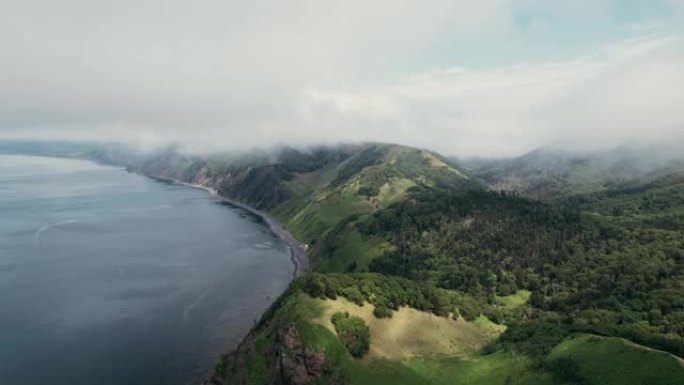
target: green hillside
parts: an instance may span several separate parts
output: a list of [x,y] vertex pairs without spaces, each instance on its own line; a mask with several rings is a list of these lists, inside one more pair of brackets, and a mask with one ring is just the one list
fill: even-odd
[[404,200],[409,190],[418,186],[440,189],[451,188],[479,188],[480,184],[446,163],[430,152],[392,145],[371,145],[365,147],[339,164],[332,164],[310,173],[300,174],[287,184],[293,191],[297,191],[296,197],[274,209],[273,214],[299,239],[311,245],[311,254],[322,271],[364,270],[373,257],[382,254],[390,245],[380,238],[357,231],[357,224],[367,220],[368,215],[384,209],[393,203]]
[[566,365],[576,370],[575,377],[581,381],[599,385],[618,384],[630,385],[651,384],[676,385],[684,383],[683,361],[666,353],[652,350],[622,339],[583,335],[572,337],[555,347],[550,355],[551,360],[558,362],[574,362],[574,364]]
[[[475,297],[457,292],[442,291],[406,280],[375,275],[314,275],[297,280],[235,352],[222,358],[210,383],[362,384],[636,384],[680,384],[684,375],[681,359],[619,339],[584,335],[553,335],[543,328],[526,336],[526,342],[535,346],[548,345],[548,351],[542,356],[527,350],[529,346],[504,345],[508,340],[506,326],[494,324],[484,316],[473,316],[467,312],[471,307],[491,310],[495,305],[483,303]],[[352,356],[332,323],[336,314],[344,314],[361,319],[368,329],[370,350],[360,358]],[[512,314],[530,306],[518,300],[526,294],[517,293],[508,297],[501,297],[499,310]],[[383,297],[397,295],[399,305],[389,318],[375,314]],[[449,311],[441,315],[440,304],[448,304]]]
[[367,216],[407,197],[408,190],[419,186],[434,189],[452,189],[483,188],[482,184],[467,176],[434,153],[397,145],[381,144],[368,144],[333,147],[323,147],[306,150],[284,149],[263,154],[199,157],[184,156],[173,150],[154,155],[132,167],[144,174],[165,177],[214,188],[221,195],[266,211],[276,218],[299,240],[310,246],[309,254],[321,271],[365,270],[372,259],[392,247],[384,239],[361,233],[356,229],[356,224],[367,220]]
[[[221,359],[211,384],[373,384],[384,383],[437,384],[622,384],[619,374],[635,363],[633,354],[612,354],[603,373],[589,364],[615,348],[610,341],[598,344],[593,337],[575,337],[577,332],[623,339],[681,357],[684,351],[684,183],[676,162],[657,163],[636,174],[637,157],[616,168],[621,155],[609,154],[582,160],[540,153],[501,165],[488,177],[477,169],[468,174],[435,153],[396,145],[368,144],[301,150],[288,149],[246,156],[186,157],[174,151],[158,154],[134,165],[138,171],[211,187],[223,195],[267,211],[308,247],[314,273],[295,281],[235,352]],[[667,368],[640,378],[650,384],[679,384],[683,370],[669,355],[653,353],[640,371],[651,372],[648,368]],[[545,203],[521,196],[488,190],[484,183],[493,185],[491,175],[506,175],[500,170],[515,170],[525,186],[539,186],[544,195],[523,191],[524,195],[549,197]],[[344,332],[331,322],[334,316],[345,323]]]
[[484,168],[462,168],[429,151],[389,144],[364,144],[298,150],[285,148],[261,153],[203,156],[188,156],[171,149],[132,157],[116,148],[83,150],[80,156],[109,159],[141,173],[211,187],[225,197],[250,205],[270,214],[309,248],[313,272],[295,280],[233,353],[223,356],[208,384],[584,384],[633,384],[668,385],[684,383],[684,213],[684,170],[677,155],[650,159],[641,151],[620,149],[590,156],[541,151],[508,161],[488,162]]
[[[409,149],[397,148],[381,156],[369,150],[362,155],[375,160],[361,172],[339,183],[340,170],[356,162],[349,160],[335,172],[323,169],[310,175],[326,187],[310,187],[307,205],[285,204],[275,211],[287,226],[314,244],[317,271],[371,271],[405,278],[422,286],[424,299],[403,300],[397,288],[379,289],[365,282],[337,283],[334,275],[321,276],[329,281],[308,295],[336,299],[327,305],[362,317],[370,327],[370,355],[361,360],[350,358],[333,366],[341,371],[336,378],[321,374],[315,380],[321,383],[457,383],[467,384],[490,383],[621,383],[595,372],[583,370],[583,362],[557,354],[573,340],[584,353],[601,352],[600,346],[572,337],[577,332],[623,337],[654,349],[665,350],[680,356],[684,353],[682,293],[684,289],[684,231],[684,186],[676,173],[661,168],[654,177],[624,183],[620,186],[546,204],[513,195],[490,192],[458,171],[450,171],[446,180],[433,175],[429,184],[419,174],[434,171],[428,168],[412,173],[387,154],[411,154],[413,164],[422,164]],[[377,172],[386,175],[384,184],[412,184],[390,202],[383,201],[374,184],[367,197],[354,196],[350,191],[360,191]],[[675,365],[674,370],[654,372],[648,382],[654,384],[678,383],[683,369]],[[438,327],[425,320],[415,324],[408,321],[403,305],[444,319]],[[464,335],[447,349],[438,341],[450,341],[449,335],[469,330],[469,324],[491,332]],[[616,373],[633,364],[629,355],[619,355],[605,363]],[[400,343],[388,346],[387,333],[395,330],[408,331],[413,338],[393,337]],[[320,314],[302,317],[313,329],[321,325]],[[655,365],[669,366],[670,357],[662,354],[651,357]],[[339,296],[365,306],[357,309],[339,305]],[[421,330],[427,328],[442,330],[433,338],[425,337]],[[230,384],[245,373],[238,370],[224,378]],[[334,330],[327,328],[326,340],[334,341]],[[456,313],[463,324],[447,322]],[[314,351],[323,352],[337,349],[329,345]],[[231,357],[243,357],[244,348]],[[286,208],[297,207],[293,216]],[[394,354],[377,355],[378,350]],[[384,321],[388,314],[398,316]],[[276,316],[270,322],[283,322]]]
[[[469,321],[460,316],[457,306],[476,306],[477,300],[459,293],[441,292],[455,305],[447,315],[437,315],[422,306],[433,306],[428,299],[433,289],[404,280],[368,275],[347,276],[339,275],[328,276],[314,275],[299,280],[252,332],[237,351],[223,358],[217,367],[213,383],[281,383],[372,384],[394,383],[399,384],[478,384],[505,383],[507,377],[516,378],[511,384],[553,384],[551,374],[533,368],[529,360],[506,351],[485,355],[479,351],[488,343],[496,339],[504,328],[478,317]],[[336,334],[331,318],[338,312],[344,312],[363,319],[370,331],[370,351],[361,358],[353,357]],[[385,290],[420,299],[397,308],[390,318],[379,318],[373,313],[377,306],[368,302],[367,298],[357,298],[358,304],[343,297],[343,293],[365,286],[369,298],[390,293]],[[333,294],[328,288],[324,288],[334,299],[316,293],[316,283],[320,280],[337,287],[338,293]]]

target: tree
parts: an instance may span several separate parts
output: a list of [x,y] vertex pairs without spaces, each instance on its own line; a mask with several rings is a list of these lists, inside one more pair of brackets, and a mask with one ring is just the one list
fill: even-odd
[[361,358],[368,352],[370,345],[370,331],[364,320],[357,316],[352,316],[348,313],[336,312],[331,319],[340,340],[354,358]]

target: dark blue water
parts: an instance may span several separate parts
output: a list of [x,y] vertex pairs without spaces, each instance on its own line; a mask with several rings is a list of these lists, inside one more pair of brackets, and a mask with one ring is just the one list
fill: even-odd
[[292,271],[288,250],[258,219],[241,210],[219,204],[203,191],[160,183],[114,168],[78,160],[14,156],[0,156],[0,385],[47,384],[178,384],[197,383],[214,364],[221,353],[235,346],[265,309],[287,287]]

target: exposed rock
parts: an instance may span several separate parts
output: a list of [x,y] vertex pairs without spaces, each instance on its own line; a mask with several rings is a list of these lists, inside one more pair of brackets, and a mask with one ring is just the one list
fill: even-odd
[[254,341],[249,337],[233,352],[223,357],[220,364],[216,368],[204,381],[202,385],[240,385],[252,383],[254,373],[250,373],[247,369],[249,360],[258,354],[265,355],[267,363],[266,368],[267,372],[263,373],[264,385],[313,385],[323,376],[329,379],[328,383],[338,385],[344,385],[348,383],[343,375],[332,369],[326,359],[325,353],[306,348],[295,325],[291,324],[281,324],[275,328],[271,347],[265,352],[256,352],[254,348]]
[[325,365],[325,354],[322,352],[315,352],[310,349],[303,348],[301,338],[295,326],[291,324],[287,326],[280,326],[278,329],[278,335],[280,350],[280,359],[281,379],[283,385],[309,385],[314,384],[323,373]]

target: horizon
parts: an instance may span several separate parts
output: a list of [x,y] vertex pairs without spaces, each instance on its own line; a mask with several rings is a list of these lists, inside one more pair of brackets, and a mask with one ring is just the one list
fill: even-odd
[[40,150],[36,156],[40,156],[45,150],[44,148],[29,150],[11,147],[24,145],[35,146],[57,146],[52,149],[58,152],[65,151],[65,146],[103,146],[102,148],[123,146],[126,150],[139,155],[147,156],[167,152],[174,152],[178,154],[205,158],[217,156],[235,156],[250,155],[271,156],[285,150],[293,150],[305,153],[318,149],[335,148],[346,146],[359,146],[376,145],[399,146],[432,152],[438,155],[460,162],[490,162],[510,161],[526,157],[536,153],[544,152],[572,157],[589,157],[622,151],[631,151],[633,156],[643,158],[644,154],[654,150],[658,152],[656,158],[663,160],[676,160],[684,157],[677,152],[681,145],[678,138],[674,140],[629,141],[592,148],[580,148],[551,144],[542,145],[523,152],[509,155],[482,155],[474,154],[466,156],[445,152],[441,152],[433,148],[393,142],[369,141],[344,141],[333,143],[313,143],[297,145],[293,145],[282,143],[258,146],[233,148],[216,148],[206,151],[184,147],[184,143],[178,142],[156,143],[152,146],[133,142],[106,140],[35,139],[27,138],[0,138],[0,145],[6,145],[10,152],[4,152],[0,147],[0,155],[17,153],[30,155],[31,151]]
[[0,64],[1,97],[6,101],[0,108],[0,138],[91,141],[120,141],[146,148],[180,142],[191,151],[223,151],[264,147],[330,144],[345,142],[387,142],[419,147],[457,156],[510,157],[548,146],[585,150],[684,135],[684,113],[676,84],[684,84],[684,32],[684,3],[678,0],[642,2],[612,0],[543,2],[534,0],[513,0],[404,2],[392,5],[385,1],[343,3],[299,1],[284,6],[273,0],[250,5],[237,2],[120,2],[101,7],[79,0],[56,4],[42,0],[8,4],[0,18],[5,32],[0,39],[9,59]]

